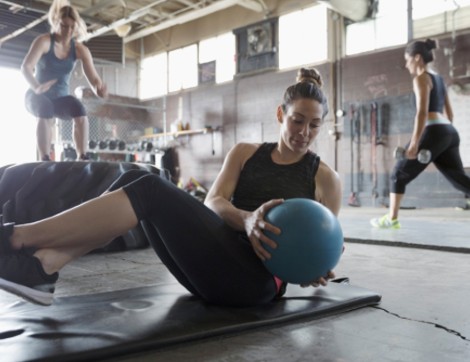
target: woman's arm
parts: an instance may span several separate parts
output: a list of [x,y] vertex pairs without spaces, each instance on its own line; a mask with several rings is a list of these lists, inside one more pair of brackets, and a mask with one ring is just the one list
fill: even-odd
[[338,174],[325,163],[321,161],[315,179],[316,189],[315,196],[316,200],[325,206],[333,212],[337,217],[339,213],[342,201],[342,187],[340,179]]
[[28,83],[30,87],[35,93],[39,94],[47,91],[57,80],[51,80],[41,85],[36,79],[34,74],[36,65],[43,54],[47,53],[49,49],[50,45],[50,34],[44,34],[35,38],[30,47],[28,52],[23,60],[21,67],[21,72]]
[[447,118],[451,123],[453,122],[453,118],[454,116],[453,111],[448,94],[446,91],[445,95],[445,99],[444,108],[445,114]]
[[417,108],[414,121],[414,126],[410,144],[407,151],[407,158],[416,158],[417,156],[419,142],[424,129],[426,121],[428,117],[429,99],[429,95],[432,88],[432,85],[430,77],[427,73],[423,73],[413,78],[413,88],[415,96]]
[[[321,161],[315,179],[316,190],[315,193],[315,199],[329,209],[336,216],[338,216],[342,202],[342,185],[338,173],[332,169],[325,163]],[[320,285],[326,286],[329,279],[336,277],[333,271],[329,271],[325,276],[321,277],[317,280],[301,285],[303,287],[313,286],[316,287]]]
[[228,225],[237,230],[245,230],[244,218],[246,218],[248,212],[235,208],[230,201],[236,187],[241,171],[246,160],[253,155],[258,146],[250,144],[241,143],[236,145],[230,150],[225,159],[222,167],[218,175],[208,193],[205,200],[205,204],[220,216]]
[[262,245],[268,245],[272,248],[276,248],[276,243],[264,234],[265,230],[277,234],[281,231],[278,228],[268,223],[264,220],[265,214],[273,207],[283,202],[283,200],[271,200],[263,204],[257,209],[252,212],[239,209],[233,206],[230,200],[235,190],[239,179],[240,173],[245,163],[254,153],[259,146],[258,145],[242,143],[235,146],[232,149],[227,155],[221,170],[205,199],[205,204],[216,213],[230,226],[234,229],[240,231],[245,231],[257,256],[263,260],[270,258],[270,255]]
[[89,83],[92,87],[94,91],[98,96],[103,98],[107,97],[107,88],[105,84],[100,77],[94,65],[93,59],[91,53],[88,48],[84,44],[76,42],[76,46],[77,58],[81,60],[84,72]]

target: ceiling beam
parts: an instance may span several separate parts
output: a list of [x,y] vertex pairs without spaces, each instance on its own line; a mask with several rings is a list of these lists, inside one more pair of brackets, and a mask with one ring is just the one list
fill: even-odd
[[[207,5],[205,1],[197,3],[190,3],[193,10],[185,12],[180,15],[169,15],[160,23],[156,25],[144,28],[124,38],[124,44],[154,33],[171,27],[189,22],[227,8],[238,5],[250,10],[258,12],[262,12],[266,10],[266,6],[263,0],[220,0]],[[134,11],[127,16],[108,24],[88,33],[88,35],[79,39],[81,41],[86,41],[90,39],[104,34],[126,24],[133,22],[142,17],[154,11],[153,7],[167,2],[170,0],[156,0]],[[97,25],[101,25],[89,18],[88,16],[100,11],[104,8],[113,4],[126,4],[121,0],[102,0],[95,5],[83,10],[82,13],[84,20]],[[0,46],[5,42],[17,36],[34,27],[47,19],[47,15],[43,15],[42,17],[7,35],[0,39]],[[0,3],[11,5],[22,6],[15,2],[4,0],[0,0]],[[30,7],[23,5],[25,9],[34,10]],[[45,12],[45,9],[33,9]],[[180,0],[184,3],[188,3],[186,0]]]
[[[43,6],[39,8],[36,3],[33,7],[31,4],[25,5],[21,5],[15,2],[8,1],[4,0],[0,0],[0,3],[21,8],[28,11],[38,12],[44,14],[39,18],[9,34],[1,38],[0,39],[0,47],[7,41],[12,39],[33,28],[44,21],[48,19],[48,12],[49,8]],[[86,17],[87,11],[85,11],[82,17],[85,21],[91,22],[95,22]],[[108,4],[112,2],[116,2],[116,0],[106,0],[102,3]]]
[[104,8],[113,5],[117,6],[120,5],[124,8],[125,8],[125,3],[123,3],[123,0],[101,0],[96,4],[92,6],[87,8],[80,12],[80,15],[93,15],[99,12]]
[[253,0],[241,0],[237,2],[237,5],[241,6],[253,11],[258,12],[262,12],[266,10],[267,8],[263,0],[259,1]]
[[47,7],[45,6],[38,7],[34,6],[28,2],[25,6],[19,3],[10,1],[2,0],[0,0],[0,3],[11,6],[11,7],[15,7],[19,9],[42,13],[47,13]]
[[[211,4],[203,8],[186,13],[165,21],[157,25],[145,28],[124,38],[124,43],[128,43],[137,39],[147,36],[151,34],[174,26],[183,24],[233,6],[240,5],[261,13],[264,10],[262,5],[252,0],[222,0]],[[257,4],[257,6],[253,5]]]
[[0,39],[0,47],[1,47],[3,43],[9,40],[18,36],[28,30],[32,28],[46,20],[48,16],[46,14],[19,29],[1,38]]
[[86,41],[90,39],[104,34],[118,27],[132,22],[143,16],[147,15],[151,10],[151,8],[155,6],[168,1],[169,0],[159,0],[153,2],[134,11],[129,15],[110,24],[102,27],[98,29],[87,34],[87,35],[78,39],[81,41]]

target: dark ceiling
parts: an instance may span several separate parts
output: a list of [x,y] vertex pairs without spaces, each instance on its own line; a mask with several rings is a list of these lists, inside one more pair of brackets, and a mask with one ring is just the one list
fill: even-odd
[[[235,6],[240,6],[248,10],[265,15],[269,13],[265,0],[70,0],[71,4],[78,10],[88,27],[89,37],[85,40],[94,57],[98,61],[122,62],[124,45],[158,32],[185,23],[202,18],[216,12]],[[0,66],[19,68],[22,61],[31,43],[36,36],[49,30],[47,19],[47,13],[53,0],[0,0]],[[321,2],[326,4],[345,16],[356,21],[371,15],[371,9],[376,9],[378,0],[316,0],[311,3]],[[280,0],[276,0],[274,4],[279,4]]]
[[[80,13],[87,24],[90,35],[87,44],[94,55],[95,59],[121,63],[123,55],[123,45],[162,30],[203,17],[215,12],[237,5],[258,12],[265,11],[264,0],[105,0],[71,0],[72,4]],[[27,0],[23,1],[11,0],[0,0],[0,66],[19,68],[22,61],[31,43],[36,36],[49,30],[46,15],[52,0]],[[128,30],[124,35],[118,36],[118,30]]]

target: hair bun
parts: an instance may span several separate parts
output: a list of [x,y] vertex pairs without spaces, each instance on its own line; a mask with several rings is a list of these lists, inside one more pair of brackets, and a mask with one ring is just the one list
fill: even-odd
[[299,82],[308,82],[313,83],[319,87],[323,86],[322,78],[319,72],[316,68],[300,68],[297,74],[296,81]]
[[426,39],[425,44],[427,49],[430,50],[435,49],[437,45],[435,40],[431,39],[427,38],[429,39]]

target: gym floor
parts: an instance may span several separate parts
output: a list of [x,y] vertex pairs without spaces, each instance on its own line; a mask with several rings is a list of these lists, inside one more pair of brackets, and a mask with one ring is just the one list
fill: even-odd
[[[448,208],[405,210],[401,212],[402,230],[376,230],[369,227],[369,218],[384,215],[385,209],[345,206],[341,212],[340,217],[346,241],[346,250],[336,270],[337,277],[348,276],[351,284],[372,290],[382,295],[382,301],[378,306],[368,307],[315,320],[308,320],[180,345],[175,345],[152,353],[122,357],[119,361],[312,361],[400,361],[453,362],[470,360],[470,311],[468,307],[470,292],[468,277],[470,273],[470,211],[460,211]],[[115,290],[148,285],[173,283],[174,279],[149,249],[116,253],[86,255],[63,269],[56,291],[57,296],[75,295]],[[0,291],[0,308],[16,301],[15,297]]]

